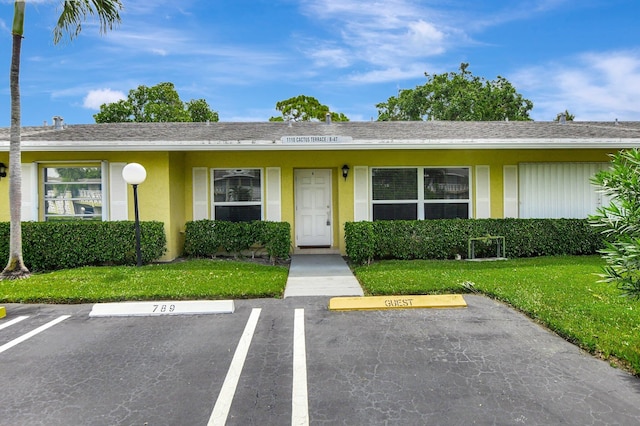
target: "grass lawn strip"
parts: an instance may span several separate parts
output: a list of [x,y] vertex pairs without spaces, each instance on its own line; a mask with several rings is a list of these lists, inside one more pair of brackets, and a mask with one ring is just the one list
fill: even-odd
[[34,275],[27,280],[0,280],[0,302],[9,303],[91,303],[100,302],[157,300],[232,299],[282,297],[288,274],[287,268],[282,266],[273,266],[237,261],[199,259],[183,262],[148,265],[141,267],[124,266],[110,267],[86,267]]

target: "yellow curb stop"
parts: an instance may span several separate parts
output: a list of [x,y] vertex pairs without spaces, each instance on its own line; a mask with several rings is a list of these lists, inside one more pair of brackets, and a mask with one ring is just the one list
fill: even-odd
[[329,304],[329,310],[369,310],[392,309],[431,308],[459,308],[468,307],[462,295],[406,295],[404,296],[379,296],[357,297],[335,297],[330,299]]
[[6,315],[6,311],[5,307],[0,306],[0,318],[4,318]]

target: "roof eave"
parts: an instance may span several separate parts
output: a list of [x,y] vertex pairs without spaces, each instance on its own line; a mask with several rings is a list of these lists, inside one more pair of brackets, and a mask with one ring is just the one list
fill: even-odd
[[[183,141],[21,141],[21,150],[25,152],[62,152],[66,151],[95,152],[128,151],[249,151],[282,150],[284,151],[351,150],[456,150],[473,149],[477,150],[494,149],[602,149],[622,149],[640,147],[640,138],[620,138],[608,139],[598,138],[552,139],[449,139],[397,140],[357,140],[347,143],[321,143],[295,144],[283,143],[279,140]],[[9,152],[9,142],[0,142],[0,152]]]

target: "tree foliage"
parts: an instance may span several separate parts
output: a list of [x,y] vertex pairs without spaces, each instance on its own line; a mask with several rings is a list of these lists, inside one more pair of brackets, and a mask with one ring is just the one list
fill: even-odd
[[88,16],[97,16],[100,33],[105,33],[109,30],[113,30],[114,25],[121,23],[119,13],[123,7],[120,0],[77,0],[73,1],[61,1],[60,14],[56,25],[53,30],[54,40],[54,45],[62,40],[66,34],[70,41],[81,33],[82,25]]
[[95,179],[101,179],[101,171],[99,167],[61,167],[55,169],[56,173],[60,176],[61,182],[75,182],[80,180]]
[[185,103],[186,109],[192,122],[215,122],[219,121],[219,116],[216,111],[212,111],[205,99],[193,99]]
[[592,183],[602,188],[603,192],[612,200],[610,204],[599,208],[596,214],[590,217],[591,224],[600,229],[607,239],[606,248],[601,251],[607,264],[603,271],[602,277],[604,282],[615,283],[626,295],[636,299],[640,299],[640,149],[634,149],[617,153],[612,156],[611,168],[600,172],[592,179]]
[[276,109],[282,113],[282,116],[272,117],[268,121],[324,121],[328,112],[332,121],[349,121],[348,117],[342,113],[331,112],[328,106],[321,104],[316,98],[304,95],[300,95],[276,103]]
[[575,117],[576,116],[572,114],[567,110],[569,109],[565,109],[565,111],[557,114],[556,119],[555,117],[554,121],[559,122],[561,119],[564,114],[564,120],[567,121],[574,121]]
[[523,121],[530,120],[529,112],[533,107],[533,103],[522,96],[508,80],[503,77],[499,76],[494,80],[488,81],[481,77],[475,76],[468,70],[468,63],[462,63],[458,72],[454,72],[430,75],[426,72],[427,82],[412,89],[401,90],[397,96],[392,96],[385,102],[377,104],[378,114],[378,121],[412,121],[426,120],[475,121],[500,121],[504,120]]
[[104,104],[100,106],[100,112],[94,115],[95,123],[132,122],[204,122],[208,121],[215,122],[219,120],[218,113],[211,110],[207,102],[203,99],[191,100],[185,103],[180,98],[173,83],[165,82],[149,87],[141,85],[137,88],[130,90],[127,98],[113,103]]

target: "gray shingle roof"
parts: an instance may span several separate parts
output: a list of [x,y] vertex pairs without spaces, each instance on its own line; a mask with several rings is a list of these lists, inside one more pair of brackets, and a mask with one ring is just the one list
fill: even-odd
[[[138,146],[186,147],[211,146],[229,144],[265,144],[280,145],[283,137],[292,136],[339,136],[348,139],[347,145],[389,144],[438,145],[443,143],[469,145],[485,143],[490,140],[494,144],[524,142],[543,144],[564,141],[570,145],[588,144],[593,141],[607,145],[640,146],[640,122],[569,122],[562,124],[555,122],[474,122],[427,121],[423,122],[334,122],[330,124],[319,122],[235,122],[201,123],[123,123],[68,125],[59,131],[51,127],[26,127],[22,129],[22,140],[25,147],[83,146],[88,147],[93,144],[105,146],[99,142],[112,142],[116,145],[126,145],[134,149]],[[9,128],[0,128],[0,150],[7,150],[9,138]]]

